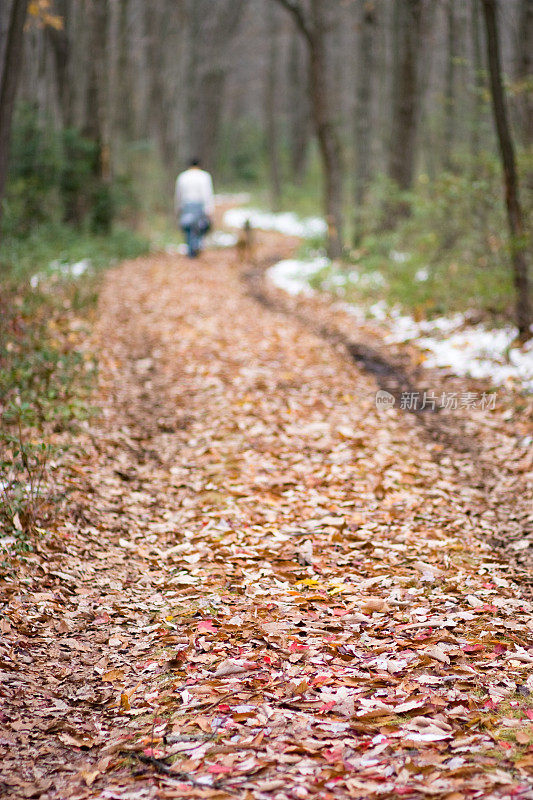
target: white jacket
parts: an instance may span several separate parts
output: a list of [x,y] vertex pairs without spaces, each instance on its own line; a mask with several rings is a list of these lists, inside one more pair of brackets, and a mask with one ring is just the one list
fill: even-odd
[[204,205],[205,213],[210,216],[214,213],[214,193],[211,175],[207,172],[197,167],[193,167],[179,174],[176,182],[175,193],[175,210],[177,214],[188,203],[201,203]]

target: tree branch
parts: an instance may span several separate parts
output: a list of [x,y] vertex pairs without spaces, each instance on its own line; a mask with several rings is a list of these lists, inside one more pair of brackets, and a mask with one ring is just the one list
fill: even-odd
[[313,36],[311,26],[306,16],[299,0],[273,0],[276,2],[288,11],[292,15],[297,27],[306,39],[309,44],[312,44]]

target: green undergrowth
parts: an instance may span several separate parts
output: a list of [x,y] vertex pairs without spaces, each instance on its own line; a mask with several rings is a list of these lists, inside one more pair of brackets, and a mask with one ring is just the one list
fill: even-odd
[[5,556],[31,550],[36,536],[43,535],[53,524],[57,507],[62,493],[55,479],[59,454],[68,446],[77,425],[95,412],[89,401],[96,373],[96,362],[86,345],[91,319],[103,270],[114,262],[139,255],[148,249],[147,241],[125,230],[118,230],[105,237],[80,232],[63,225],[48,225],[33,230],[28,236],[6,238],[0,245],[0,547]]
[[[496,157],[482,153],[474,164],[470,163],[453,173],[448,172],[431,179],[425,174],[419,175],[412,193],[401,195],[383,176],[375,180],[359,219],[362,233],[356,244],[348,248],[344,262],[326,268],[317,273],[312,280],[313,288],[329,290],[350,302],[369,307],[378,301],[419,318],[427,318],[469,311],[473,318],[499,324],[513,319],[514,294],[500,165]],[[522,155],[520,162],[523,203],[527,230],[531,230],[533,199],[528,178],[533,172],[532,159]],[[300,257],[309,258],[323,251],[324,242],[305,242],[300,251]],[[354,213],[352,205],[346,204],[347,240],[354,240]],[[394,208],[410,206],[410,216],[394,215]],[[295,211],[312,210],[300,200],[294,206]]]

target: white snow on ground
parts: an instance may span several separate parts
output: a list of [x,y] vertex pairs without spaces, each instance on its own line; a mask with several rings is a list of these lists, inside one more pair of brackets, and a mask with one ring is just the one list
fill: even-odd
[[423,267],[419,269],[418,269],[415,274],[415,280],[418,282],[424,282],[428,280],[429,278],[429,272],[428,268],[424,267]]
[[404,263],[410,258],[409,253],[400,252],[393,250],[390,253],[390,257],[394,262],[399,263]]
[[[410,316],[401,314],[398,309],[388,307],[384,300],[373,303],[366,313],[362,307],[344,302],[341,307],[361,322],[368,315],[385,324],[389,331],[386,342],[411,342],[428,354],[422,366],[446,368],[458,376],[468,376],[479,379],[490,379],[494,385],[516,383],[533,392],[533,339],[522,347],[512,346],[517,336],[517,329],[511,326],[495,329],[488,328],[484,325],[469,325],[465,314],[460,314],[428,320],[416,321]],[[300,293],[311,295],[310,279],[331,263],[325,258],[317,258],[311,261],[288,260],[279,262],[268,270],[268,277],[275,285],[293,295]],[[356,283],[355,274],[351,273],[347,276],[352,283]],[[330,281],[331,289],[336,281]]]
[[[347,273],[341,270],[333,274],[326,275],[321,285],[322,289],[328,291],[330,290],[339,295],[344,295],[346,291],[347,285],[358,285],[363,288],[369,287],[372,288],[379,288],[385,285],[386,281],[382,273],[378,271],[374,271],[366,273],[361,273],[357,270],[353,269]],[[331,266],[331,262],[325,259],[324,266]]]
[[301,238],[311,238],[324,235],[327,231],[326,221],[319,217],[312,217],[301,219],[291,212],[277,213],[268,212],[252,208],[231,208],[224,214],[224,224],[229,227],[242,229],[248,219],[252,228],[268,231],[275,231],[288,236],[293,236]]
[[234,247],[237,243],[237,236],[228,232],[220,230],[215,230],[206,237],[206,246],[210,246],[218,248]]
[[392,314],[385,320],[391,331],[386,340],[392,342],[411,342],[428,353],[423,365],[428,368],[435,367],[450,369],[456,375],[491,380],[494,385],[502,385],[510,381],[516,381],[529,391],[533,391],[533,340],[521,348],[512,345],[517,336],[517,329],[511,326],[496,329],[488,328],[484,325],[467,325],[463,315],[459,314],[449,317],[441,317],[433,320],[417,322],[410,317]]
[[321,270],[328,266],[330,262],[326,257],[319,257],[311,261],[301,261],[289,259],[279,262],[268,270],[268,276],[277,287],[282,289],[292,295],[303,294],[310,295],[314,292],[309,284],[309,280]]
[[49,265],[48,272],[34,274],[30,279],[30,284],[34,289],[44,280],[51,275],[56,274],[66,277],[77,278],[81,277],[92,265],[90,259],[86,258],[72,264],[67,264],[57,260],[52,261]]

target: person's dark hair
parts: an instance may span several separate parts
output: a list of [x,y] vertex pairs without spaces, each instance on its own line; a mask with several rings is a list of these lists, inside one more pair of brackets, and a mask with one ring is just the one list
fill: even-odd
[[200,165],[200,159],[195,157],[190,160],[190,167],[199,167]]

